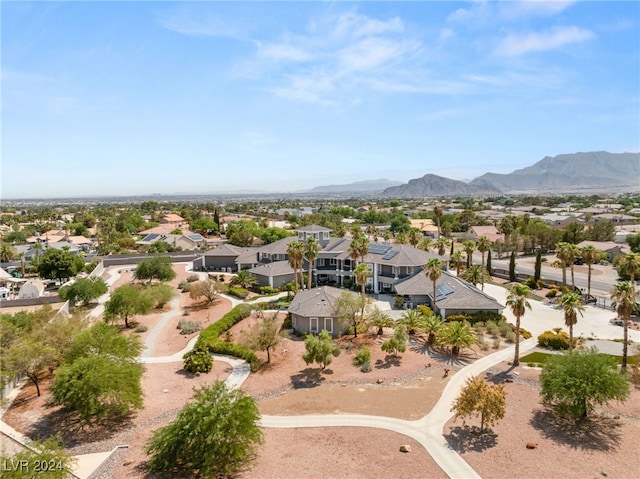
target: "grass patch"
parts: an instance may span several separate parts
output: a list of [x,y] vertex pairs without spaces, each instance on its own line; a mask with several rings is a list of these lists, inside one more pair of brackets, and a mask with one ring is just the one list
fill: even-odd
[[[520,358],[520,362],[525,364],[532,363],[537,363],[542,366],[552,354],[539,352],[534,352]],[[640,364],[640,355],[631,356],[630,354],[627,359],[628,364]],[[622,362],[622,356],[610,355],[606,355],[614,358],[620,365]]]

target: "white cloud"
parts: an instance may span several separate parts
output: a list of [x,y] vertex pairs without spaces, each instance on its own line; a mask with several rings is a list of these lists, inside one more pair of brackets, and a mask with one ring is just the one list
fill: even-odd
[[520,35],[510,35],[504,38],[498,45],[494,51],[495,54],[502,56],[517,56],[526,54],[530,52],[555,50],[568,44],[580,43],[595,37],[592,31],[573,26],[569,27],[559,27],[543,32],[537,32]]
[[172,13],[157,18],[157,23],[164,28],[187,36],[204,37],[216,37],[243,38],[245,35],[240,27],[228,21],[211,15],[195,18],[190,14],[178,13]]
[[310,59],[311,55],[303,49],[286,43],[268,43],[264,44],[261,42],[257,42],[258,56],[271,60],[278,61],[302,62]]
[[455,33],[453,29],[447,28],[443,28],[440,32],[438,36],[438,41],[441,42],[445,41],[455,36]]
[[520,1],[498,2],[497,5],[499,9],[499,16],[504,19],[511,20],[516,18],[538,16],[550,16],[557,15],[576,3],[575,0],[568,1],[554,0],[528,0],[524,1]]

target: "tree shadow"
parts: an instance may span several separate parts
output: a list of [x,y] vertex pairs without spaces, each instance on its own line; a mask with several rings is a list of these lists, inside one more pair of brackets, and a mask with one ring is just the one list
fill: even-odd
[[321,376],[321,368],[306,368],[291,376],[291,384],[294,389],[311,388],[319,386],[326,379]]
[[401,357],[392,355],[385,355],[384,361],[380,359],[376,360],[375,365],[375,369],[388,369],[392,367],[399,367],[401,364]]
[[463,351],[457,356],[453,356],[447,351],[430,345],[426,342],[420,343],[416,341],[411,342],[410,350],[419,354],[426,355],[438,362],[447,364],[453,366],[458,366],[462,367],[472,363],[474,358],[469,356],[469,353]]
[[83,444],[104,440],[113,437],[116,432],[120,432],[133,424],[134,413],[100,420],[95,420],[89,423],[81,419],[76,413],[65,408],[56,408],[55,410],[43,415],[29,427],[27,435],[33,439],[44,440],[58,433],[63,444],[68,448]]
[[543,436],[553,441],[570,447],[574,449],[581,449],[591,451],[610,451],[618,449],[621,442],[622,436],[619,430],[622,424],[619,420],[598,416],[589,417],[577,420],[559,416],[551,407],[542,409],[537,409],[529,421],[531,426],[542,432]]
[[445,434],[444,437],[452,448],[459,453],[463,453],[471,451],[476,452],[482,452],[497,445],[497,434],[491,430],[480,432],[480,428],[476,426],[471,426],[465,425],[463,426],[457,426],[452,428],[449,434]]

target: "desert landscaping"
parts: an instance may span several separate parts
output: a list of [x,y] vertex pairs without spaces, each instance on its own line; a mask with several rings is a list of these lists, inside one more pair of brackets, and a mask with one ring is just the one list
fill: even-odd
[[[256,399],[261,414],[272,416],[300,416],[314,414],[360,414],[414,421],[426,416],[437,402],[450,379],[465,366],[495,351],[466,350],[456,359],[424,346],[424,338],[411,339],[406,352],[395,358],[380,351],[381,338],[368,334],[340,338],[341,353],[323,372],[315,365],[306,365],[302,359],[304,341],[295,335],[285,339],[271,355],[271,362],[248,376],[241,388]],[[492,478],[512,477],[543,478],[562,476],[567,478],[604,477],[626,478],[637,477],[637,445],[640,440],[640,391],[635,387],[625,405],[613,403],[579,425],[567,425],[557,420],[540,404],[538,378],[540,370],[523,365],[513,368],[504,361],[484,372],[488,380],[505,385],[507,392],[507,415],[490,432],[480,435],[473,432],[474,420],[464,427],[461,420],[448,422],[443,433],[450,446],[462,456],[481,477]],[[208,325],[230,310],[233,301],[222,297],[209,308],[196,308],[187,294],[181,294],[176,314],[171,314],[171,307],[134,318],[137,323],[147,326],[147,331],[137,333],[147,344],[143,382],[144,408],[123,423],[105,424],[87,429],[73,424],[60,408],[47,406],[48,380],[44,380],[42,397],[37,398],[32,384],[25,385],[2,419],[20,433],[32,438],[45,437],[58,432],[73,455],[115,451],[91,478],[153,478],[146,470],[144,446],[153,430],[170,422],[191,396],[193,387],[228,378],[232,367],[220,360],[215,360],[213,370],[209,374],[192,375],[183,371],[180,354],[197,334],[181,335],[176,324],[188,312],[189,319]],[[343,477],[447,477],[423,446],[414,439],[390,430],[355,427],[315,427],[289,429],[263,428],[264,440],[256,460],[242,475],[247,478],[306,477],[320,478]],[[352,361],[358,346],[369,344],[372,351],[372,372],[363,373]],[[237,339],[258,317],[252,316],[232,327],[232,336]],[[170,283],[176,287],[189,273],[183,263],[174,267],[178,276]],[[119,276],[112,288],[132,280],[128,269],[116,269]],[[525,447],[529,441],[537,444],[532,450]],[[266,362],[266,353],[258,352],[260,359]],[[399,452],[402,445],[411,450],[407,453]]]

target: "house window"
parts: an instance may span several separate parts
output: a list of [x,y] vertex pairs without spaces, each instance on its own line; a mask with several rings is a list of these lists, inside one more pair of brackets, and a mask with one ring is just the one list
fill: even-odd
[[333,318],[324,318],[324,329],[330,333],[333,333]]
[[318,331],[318,318],[310,318],[310,332],[315,333],[319,332]]
[[328,261],[330,261],[330,265],[332,266],[336,266],[337,262],[338,261],[334,258],[332,258]]

